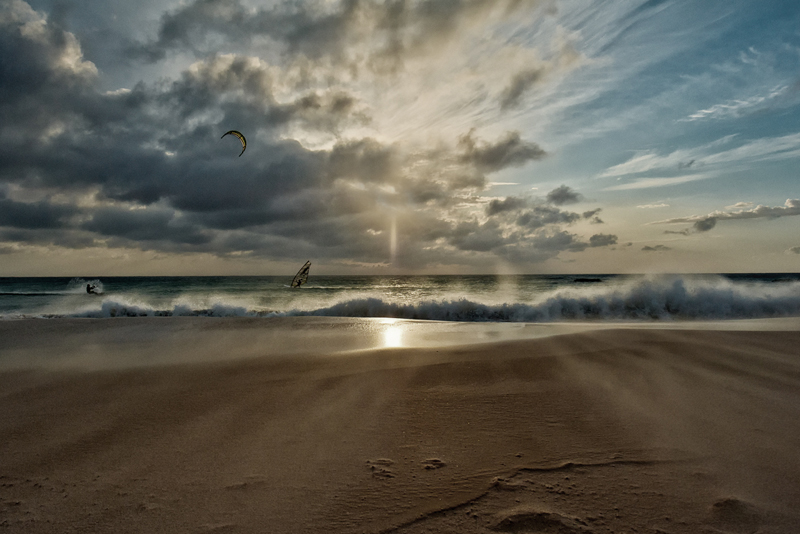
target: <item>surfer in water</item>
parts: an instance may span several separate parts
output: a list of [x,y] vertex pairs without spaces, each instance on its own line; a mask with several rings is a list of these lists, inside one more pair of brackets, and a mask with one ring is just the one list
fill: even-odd
[[86,292],[89,294],[97,294],[96,291],[96,286],[93,285],[89,283],[86,287]]

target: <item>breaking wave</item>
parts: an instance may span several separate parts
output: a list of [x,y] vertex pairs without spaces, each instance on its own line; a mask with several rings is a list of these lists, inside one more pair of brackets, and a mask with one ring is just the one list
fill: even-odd
[[605,288],[594,291],[563,290],[552,293],[533,303],[484,304],[465,299],[420,302],[416,304],[399,304],[373,298],[351,300],[320,309],[308,311],[293,310],[284,315],[307,315],[365,317],[383,317],[453,321],[483,321],[538,322],[591,319],[640,320],[691,319],[695,320],[761,318],[800,315],[800,282],[773,288],[763,285],[735,285],[729,282],[691,282],[679,277],[669,280],[645,280],[615,288]]
[[480,297],[422,300],[415,302],[397,302],[380,295],[345,298],[338,302],[308,309],[263,310],[222,302],[200,309],[184,304],[175,304],[164,310],[107,298],[96,308],[82,311],[70,316],[89,317],[181,316],[231,317],[241,316],[264,317],[309,316],[366,317],[384,317],[408,319],[473,322],[477,321],[538,322],[573,320],[698,320],[764,318],[800,315],[800,282],[776,284],[761,282],[736,283],[721,277],[701,277],[660,276],[634,279],[617,284],[570,287],[542,294],[531,302],[491,303]]

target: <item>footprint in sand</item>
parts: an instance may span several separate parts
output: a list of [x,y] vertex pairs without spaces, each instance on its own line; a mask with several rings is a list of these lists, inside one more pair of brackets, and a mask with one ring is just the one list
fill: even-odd
[[503,491],[512,491],[521,490],[526,488],[526,484],[523,482],[515,481],[508,479],[500,477],[496,477],[492,480],[491,485],[492,487]]
[[754,506],[733,497],[729,497],[718,501],[713,504],[711,508],[711,514],[716,524],[727,531],[739,534],[752,533],[757,532],[762,522],[760,515]]
[[366,463],[368,467],[371,471],[374,478],[385,479],[394,478],[395,474],[390,467],[395,463],[392,459],[380,458],[375,460],[367,460]]
[[560,514],[541,510],[528,506],[524,506],[502,511],[496,515],[494,522],[490,526],[491,530],[503,532],[533,532],[557,534],[590,534],[593,530],[582,524],[581,520],[564,516]]
[[422,462],[424,469],[429,470],[439,469],[445,467],[446,463],[442,460],[437,458],[431,458],[423,461]]

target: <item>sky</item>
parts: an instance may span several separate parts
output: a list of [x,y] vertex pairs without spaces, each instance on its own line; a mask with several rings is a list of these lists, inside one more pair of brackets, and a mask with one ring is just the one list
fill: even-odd
[[[315,273],[358,274],[798,272],[800,265],[800,4],[793,0],[607,0],[177,0],[1,0],[0,5],[0,276],[286,275],[311,259]],[[245,153],[235,137],[221,135],[236,129],[248,138]]]

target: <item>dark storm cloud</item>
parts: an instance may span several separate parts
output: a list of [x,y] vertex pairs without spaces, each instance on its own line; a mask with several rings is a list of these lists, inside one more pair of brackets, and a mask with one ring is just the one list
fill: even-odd
[[[3,28],[3,79],[11,83],[2,85],[5,97],[0,104],[5,142],[0,145],[0,178],[29,186],[100,187],[99,197],[148,204],[167,198],[174,206],[193,211],[209,211],[261,205],[280,194],[312,185],[321,176],[323,156],[301,147],[297,142],[274,139],[269,131],[293,119],[315,122],[303,104],[276,106],[271,94],[271,81],[265,66],[253,59],[230,56],[209,58],[183,73],[179,80],[152,86],[137,85],[133,90],[101,95],[85,79],[92,70],[81,61],[77,44],[67,36],[60,41],[27,39],[13,28]],[[251,150],[266,149],[267,157],[242,159],[232,168],[231,149],[218,137],[233,124],[246,132],[264,131],[263,137],[251,135]],[[19,70],[14,51],[29,51],[33,57],[72,57],[71,67],[65,71],[58,62],[35,61],[31,69],[42,71],[32,87],[9,77]],[[311,106],[322,124],[338,120],[347,112],[340,93]],[[40,119],[15,116],[31,102],[35,102]],[[47,54],[41,51],[42,46],[53,49]],[[74,83],[61,83],[64,76]]]
[[491,252],[510,261],[521,263],[543,261],[554,257],[563,252],[580,252],[590,247],[602,247],[616,244],[618,239],[616,235],[606,234],[595,234],[586,242],[576,235],[562,229],[561,225],[570,223],[581,218],[579,214],[564,212],[552,207],[543,207],[538,220],[524,220],[526,216],[532,217],[535,209],[522,215],[523,220],[514,221],[515,226],[504,225],[493,218],[482,224],[474,220],[460,223],[451,231],[449,242],[459,250],[475,252]]
[[377,181],[382,182],[391,181],[397,171],[397,157],[392,148],[382,145],[373,139],[367,138],[341,142],[335,145],[328,156],[328,171],[332,178],[345,178],[368,182]]
[[497,222],[490,220],[483,224],[472,221],[461,223],[454,228],[449,242],[461,251],[486,252],[490,251],[514,261],[529,261],[534,257],[539,261],[552,257],[563,251],[580,251],[586,248],[587,244],[579,241],[576,235],[566,232],[555,227],[550,230],[541,230],[524,236],[518,235],[504,235],[503,229]]
[[54,246],[75,249],[81,249],[96,246],[97,243],[95,239],[90,233],[77,231],[70,229],[18,229],[14,228],[6,229],[0,228],[0,242],[10,242],[24,245],[47,246]]
[[508,167],[522,166],[530,161],[543,158],[547,153],[535,143],[523,141],[520,136],[519,132],[508,132],[494,144],[477,140],[474,136],[475,130],[473,129],[459,138],[458,146],[461,152],[459,158],[461,162],[471,164],[488,173],[495,172]]
[[546,197],[547,201],[558,206],[566,204],[578,203],[584,197],[566,185],[562,185],[557,188],[549,192]]
[[532,242],[538,250],[553,251],[582,251],[589,245],[578,240],[578,236],[561,230],[551,232],[543,232],[539,233],[533,238]]
[[287,56],[301,56],[314,60],[326,59],[336,64],[353,65],[359,56],[365,56],[365,66],[377,72],[395,72],[401,68],[405,59],[428,51],[436,45],[452,38],[465,24],[483,17],[491,10],[500,9],[508,16],[516,10],[533,6],[538,2],[514,0],[458,0],[443,2],[436,0],[407,1],[346,0],[333,4],[320,1],[282,2],[274,6],[252,9],[238,0],[196,0],[183,5],[162,17],[157,38],[150,42],[131,48],[131,54],[152,61],[163,59],[171,50],[187,50],[201,56],[209,53],[220,38],[235,45],[246,46],[259,39],[279,44]]
[[[4,172],[15,165],[14,151],[23,147],[30,150],[29,143],[52,127],[57,120],[66,121],[74,118],[71,108],[88,94],[96,77],[96,68],[90,63],[80,61],[80,48],[74,37],[51,25],[37,24],[39,18],[26,4],[13,2],[0,7],[0,88],[0,124],[3,128],[3,145],[14,147],[0,155],[0,163]],[[18,172],[25,170],[17,167]]]
[[113,236],[122,237],[136,241],[169,240],[177,243],[196,244],[207,244],[211,239],[210,233],[182,223],[177,217],[174,210],[141,209],[131,210],[105,208],[96,211],[86,223],[82,224],[82,228],[106,236]]
[[57,205],[42,201],[34,203],[26,203],[18,202],[5,198],[0,193],[0,226],[19,228],[36,229],[57,228],[64,225],[66,219],[78,211],[73,207],[68,205]]
[[602,222],[597,216],[601,208],[578,213],[568,211],[543,203],[566,198],[580,198],[579,194],[565,185],[550,193],[547,199],[526,198],[511,196],[501,199],[493,199],[486,206],[485,211],[486,217],[492,217],[486,224],[480,225],[476,222],[460,225],[457,229],[459,240],[453,243],[459,248],[474,250],[489,250],[511,261],[522,263],[547,260],[563,252],[579,252],[591,247],[603,247],[617,244],[617,235],[605,234],[596,234],[590,237],[588,243],[580,239],[577,235],[564,231],[563,227],[573,224],[581,220],[588,220],[592,223]]
[[[370,120],[358,98],[338,88],[280,92],[277,68],[260,59],[235,54],[206,56],[173,78],[111,92],[98,91],[97,70],[81,56],[80,44],[72,35],[33,11],[0,11],[0,191],[22,191],[26,196],[0,195],[0,242],[74,248],[103,247],[299,259],[309,256],[336,261],[387,262],[392,220],[397,225],[398,265],[419,268],[429,265],[484,264],[493,254],[514,261],[542,261],[564,252],[577,252],[604,241],[594,235],[588,242],[560,228],[599,212],[570,213],[538,200],[511,197],[490,202],[484,213],[492,219],[479,222],[488,174],[524,165],[546,156],[538,145],[511,131],[490,142],[479,138],[474,130],[431,149],[413,153],[371,138],[352,139],[337,135],[347,126]],[[373,64],[388,69],[488,10],[513,4],[484,1],[440,2],[348,2],[329,8],[288,3],[256,12],[255,20],[241,19],[242,4],[235,0],[204,0],[188,4],[163,18],[158,41],[148,46],[152,58],[166,50],[190,47],[199,51],[216,35],[228,35],[240,23],[285,44],[288,50],[334,58],[344,45],[342,35],[357,35],[373,26],[398,39],[368,53]],[[311,149],[292,137],[292,127],[336,140],[325,148]],[[235,139],[219,137],[230,128],[246,134],[249,146],[241,159]],[[36,32],[21,32],[21,26],[31,23]],[[18,198],[46,199],[19,203]]]
[[675,234],[687,236],[693,233],[700,233],[708,231],[714,228],[717,223],[716,217],[709,217],[695,221],[691,228],[687,228],[679,231],[664,231],[665,234]]
[[507,239],[503,237],[502,230],[497,222],[491,220],[481,225],[475,221],[470,221],[462,222],[454,228],[450,239],[450,243],[460,250],[469,251],[478,251],[483,252],[490,251],[506,243]]
[[658,244],[660,245],[650,246],[645,246],[640,250],[647,252],[657,252],[671,250],[671,247],[670,247]]
[[595,234],[590,237],[589,242],[589,247],[597,247],[608,246],[612,245],[617,244],[618,239],[616,235],[608,234]]
[[532,210],[522,213],[516,220],[516,225],[532,228],[538,228],[552,224],[571,224],[581,219],[581,217],[578,213],[564,211],[551,206],[535,206]]
[[[491,216],[513,212],[518,214],[515,224],[536,228],[551,224],[572,224],[581,219],[587,219],[593,224],[603,224],[597,215],[603,208],[586,211],[581,214],[562,210],[556,207],[541,204],[543,199],[532,199],[510,196],[503,199],[492,199],[487,205],[485,212],[487,216]],[[546,201],[553,204],[555,200],[563,201],[568,198],[581,198],[580,194],[564,185],[548,194]],[[519,213],[532,205],[532,209]]]
[[[329,124],[346,116],[354,104],[340,92],[281,106],[275,104],[267,68],[256,59],[231,56],[208,58],[182,74],[178,80],[149,86],[140,83],[134,89],[102,94],[93,89],[94,67],[81,58],[79,45],[70,34],[50,26],[34,12],[0,18],[0,69],[2,98],[0,104],[0,180],[31,189],[43,187],[71,191],[95,189],[95,198],[102,202],[131,202],[146,206],[162,201],[190,213],[224,213],[225,225],[234,227],[272,220],[282,215],[269,213],[269,207],[278,197],[318,186],[324,178],[326,155],[305,149],[295,141],[278,139],[276,128],[292,119]],[[83,228],[89,232],[132,240],[172,240],[177,243],[202,244],[210,241],[199,222],[194,229],[178,224],[157,209],[127,210],[97,211]],[[1,216],[4,224],[32,228],[68,227],[67,218],[78,210],[73,207],[48,203],[24,204],[4,199]],[[233,124],[249,133],[250,145],[246,157],[236,160],[238,153],[218,137]],[[43,30],[37,34],[22,32],[19,27],[31,21]],[[262,156],[249,156],[260,150]]]
[[589,219],[594,218],[601,210],[602,212],[602,208],[596,208],[596,209],[583,212],[581,216],[585,219]]
[[556,228],[539,230],[524,240],[519,240],[499,248],[495,253],[511,262],[523,265],[545,261],[556,257],[563,252],[580,252],[586,249],[589,245],[579,240],[578,236]]
[[489,216],[508,211],[515,211],[526,207],[529,202],[528,200],[520,197],[509,196],[502,200],[494,199],[490,201],[486,208],[486,215]]
[[717,220],[715,217],[710,217],[698,221],[693,224],[693,229],[698,232],[704,232],[708,231],[712,229],[716,226]]

